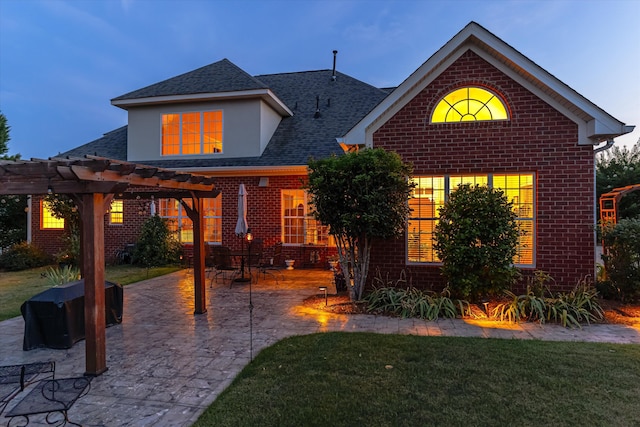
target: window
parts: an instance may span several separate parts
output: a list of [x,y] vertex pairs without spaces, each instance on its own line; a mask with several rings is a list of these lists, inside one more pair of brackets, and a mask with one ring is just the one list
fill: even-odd
[[[176,238],[182,243],[193,243],[193,224],[183,207],[178,200],[172,199],[160,199],[158,202],[158,213],[160,216],[168,219],[170,230],[176,234]],[[204,223],[204,241],[207,243],[222,243],[222,238],[221,233],[222,223],[221,194],[213,199],[209,198],[204,200],[204,211],[203,215]]]
[[293,190],[282,190],[282,240],[284,244],[298,245],[305,244],[334,245],[328,233],[328,227],[322,224],[312,216],[312,207],[307,200],[307,193],[303,190]]
[[498,95],[484,88],[476,87],[463,87],[455,90],[446,95],[439,101],[434,110],[431,119],[431,123],[448,123],[453,122],[476,121],[508,120],[509,116],[505,105]]
[[41,229],[64,229],[64,219],[54,217],[49,203],[43,200],[41,204]]
[[109,220],[110,224],[115,225],[119,225],[123,224],[124,216],[124,205],[123,200],[118,199],[114,199],[111,203],[109,211]]
[[412,210],[408,223],[407,238],[407,258],[410,263],[431,263],[440,262],[433,247],[434,241],[434,231],[438,222],[439,210],[443,205],[449,193],[462,184],[485,185],[502,190],[510,201],[517,216],[516,221],[520,236],[516,255],[513,260],[515,265],[528,266],[533,266],[533,251],[535,239],[535,222],[534,175],[530,173],[517,174],[461,175],[433,176],[422,176],[412,178],[416,185],[408,204]]
[[204,112],[198,112],[167,114],[162,114],[162,155],[193,155],[217,153],[222,153],[223,132],[222,127],[222,111],[206,111]]

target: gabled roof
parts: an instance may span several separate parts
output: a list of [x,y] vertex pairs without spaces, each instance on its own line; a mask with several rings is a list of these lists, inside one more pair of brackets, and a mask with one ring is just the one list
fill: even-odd
[[262,98],[277,111],[284,115],[291,115],[290,111],[278,100],[264,83],[250,75],[227,59],[222,60],[194,70],[128,93],[112,99],[111,104],[124,109],[135,106],[164,103],[188,102],[200,100],[243,98]]
[[[211,168],[222,169],[248,169],[297,166],[305,166],[310,158],[321,158],[344,152],[335,138],[344,134],[382,100],[388,95],[388,91],[377,88],[344,74],[336,72],[336,80],[332,79],[333,70],[319,70],[315,71],[261,75],[250,78],[254,81],[259,82],[276,97],[292,114],[283,118],[270,141],[260,157],[227,158],[208,158],[169,160],[139,160],[140,163],[167,168],[191,169],[204,170]],[[101,138],[59,155],[77,157],[86,154],[96,155],[127,161],[127,127],[125,126],[106,134]],[[154,93],[166,93],[157,89],[149,90],[153,85],[117,99],[137,94],[144,96]],[[182,79],[178,76],[175,84],[179,84]],[[224,60],[211,65],[222,62],[231,63]],[[187,76],[192,73],[186,73],[181,76]]]
[[382,102],[339,140],[347,144],[366,144],[371,147],[373,133],[466,52],[471,50],[578,124],[579,133],[578,143],[582,145],[596,144],[630,132],[635,127],[626,125],[613,117],[562,82],[499,38],[475,22],[471,22],[425,62],[399,86]]

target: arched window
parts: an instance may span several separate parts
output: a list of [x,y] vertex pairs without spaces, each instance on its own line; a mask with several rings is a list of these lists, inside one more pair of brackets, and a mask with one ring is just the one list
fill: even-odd
[[484,88],[476,87],[463,87],[450,92],[439,101],[434,110],[431,119],[431,123],[448,123],[453,122],[476,121],[508,120],[509,116],[506,107],[498,95]]

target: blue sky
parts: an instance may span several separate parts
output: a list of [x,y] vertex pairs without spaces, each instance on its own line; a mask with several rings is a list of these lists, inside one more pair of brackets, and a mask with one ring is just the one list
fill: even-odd
[[10,154],[20,153],[25,158],[46,158],[98,138],[107,132],[126,124],[126,111],[110,105],[111,98],[226,58],[253,75],[332,68],[332,50],[338,49],[337,70],[379,87],[398,85],[470,21],[476,21],[620,121],[639,127],[631,134],[616,141],[630,147],[640,138],[640,0],[521,1],[497,0],[472,1],[382,0],[353,1],[275,0],[181,0],[0,0],[0,108],[11,128]]

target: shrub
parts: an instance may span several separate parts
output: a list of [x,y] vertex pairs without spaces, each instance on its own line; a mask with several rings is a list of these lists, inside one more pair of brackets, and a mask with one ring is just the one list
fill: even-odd
[[178,263],[182,249],[180,243],[174,238],[167,225],[167,220],[155,214],[145,221],[142,227],[140,236],[133,251],[133,263],[141,265],[148,268],[156,266]]
[[38,247],[25,241],[23,242],[12,245],[8,250],[0,254],[0,268],[10,271],[16,271],[39,267],[47,265],[52,262],[51,257]]
[[607,252],[603,257],[608,284],[600,286],[606,289],[618,299],[625,302],[640,300],[640,219],[622,219],[617,225],[602,228],[603,237]]
[[442,263],[442,274],[446,277],[453,296],[467,299],[477,300],[486,295],[498,295],[517,280],[519,273],[512,265],[518,242],[518,231],[512,206],[502,191],[484,186],[473,186],[467,184],[459,186],[451,195],[449,199],[440,210],[440,218],[435,230],[435,248]]

